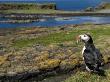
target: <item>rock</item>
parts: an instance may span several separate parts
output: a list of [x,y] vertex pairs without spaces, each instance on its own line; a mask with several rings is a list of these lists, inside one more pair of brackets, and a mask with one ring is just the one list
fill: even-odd
[[52,44],[48,45],[48,50],[55,49],[59,47],[57,44]]
[[89,7],[85,9],[86,12],[90,12],[95,10],[91,7]]
[[58,30],[64,31],[65,29],[65,27],[62,27]]
[[0,56],[3,56],[4,55],[6,50],[6,46],[4,44],[0,43]]
[[8,72],[7,73],[8,76],[13,76],[17,74],[16,72],[10,71]]
[[101,9],[105,9],[107,5],[108,4],[104,2],[102,3],[97,7],[95,8],[99,10]]

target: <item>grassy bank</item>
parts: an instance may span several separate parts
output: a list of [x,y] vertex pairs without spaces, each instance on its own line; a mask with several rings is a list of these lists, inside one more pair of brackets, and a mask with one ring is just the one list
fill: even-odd
[[94,74],[90,74],[86,72],[78,72],[74,75],[73,75],[63,82],[110,82],[110,70],[106,70],[106,73],[107,77],[97,76],[99,75]]
[[45,13],[43,12],[48,13],[46,12],[50,13],[48,12],[53,12],[53,13],[57,12],[56,9],[56,4],[52,3],[46,3],[42,4],[36,3],[0,3],[0,13]]
[[[28,39],[16,40],[14,44],[13,45],[17,47],[24,47],[28,45],[29,44],[35,44],[33,43],[46,45],[50,44],[55,43],[57,44],[58,43],[62,43],[67,41],[71,41],[75,44],[73,45],[77,45],[75,43],[76,41],[75,40],[76,38],[75,37],[79,34],[84,33],[88,33],[89,31],[90,35],[91,33],[94,38],[95,39],[102,36],[103,34],[103,36],[107,36],[110,35],[110,31],[109,33],[110,29],[110,28],[106,28],[106,26],[101,26],[100,29],[98,26],[95,26],[99,28],[92,29],[94,28],[89,28],[89,27],[86,29],[79,29],[81,28],[74,29],[71,31],[66,32],[64,31],[59,31],[58,33],[54,33],[50,34],[47,36],[43,36],[36,38],[32,39]],[[86,25],[85,27],[87,27]]]

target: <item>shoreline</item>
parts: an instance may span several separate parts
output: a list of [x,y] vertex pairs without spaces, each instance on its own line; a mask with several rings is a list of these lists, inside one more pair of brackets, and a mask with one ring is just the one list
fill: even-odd
[[106,13],[98,12],[74,12],[76,13],[70,12],[72,13],[35,13],[31,14],[30,12],[30,14],[26,13],[28,14],[22,13],[10,13],[8,14],[4,13],[0,13],[0,17],[10,15],[17,16],[18,15],[22,15],[20,16],[25,15],[38,16],[48,15],[51,16],[110,16],[110,13]]

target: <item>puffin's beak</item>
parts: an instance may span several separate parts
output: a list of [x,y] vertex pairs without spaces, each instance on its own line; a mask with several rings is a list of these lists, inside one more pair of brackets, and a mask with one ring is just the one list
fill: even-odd
[[81,41],[81,37],[80,34],[77,38],[77,44]]

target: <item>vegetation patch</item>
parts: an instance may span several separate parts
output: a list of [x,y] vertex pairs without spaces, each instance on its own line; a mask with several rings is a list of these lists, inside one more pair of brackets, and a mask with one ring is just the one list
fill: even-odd
[[58,44],[56,43],[62,43],[68,41],[72,41],[74,46],[76,45],[76,36],[83,33],[90,33],[93,37],[94,41],[97,37],[98,38],[102,35],[106,35],[104,36],[110,35],[110,28],[104,28],[102,25],[102,28],[98,28],[92,29],[93,28],[89,29],[78,29],[80,28],[76,29],[75,29],[71,31],[65,32],[67,31],[60,31],[57,33],[48,34],[47,36],[42,36],[37,38],[31,39],[27,39],[15,40],[15,43],[14,41],[13,46],[17,47],[21,47],[19,48],[24,47],[25,47],[29,45],[38,44],[48,45],[54,43]]
[[18,9],[19,10],[21,10],[25,9],[23,10],[28,9],[26,10],[31,9],[56,9],[56,5],[53,3],[41,4],[39,4],[35,3],[37,4],[33,3],[0,3],[0,10],[11,10],[9,9],[13,10]]
[[87,72],[78,72],[74,75],[73,75],[64,81],[65,82],[109,82],[110,80],[109,78],[109,74],[110,72],[106,71],[109,73],[107,73],[107,77],[99,76],[95,74],[91,74]]

